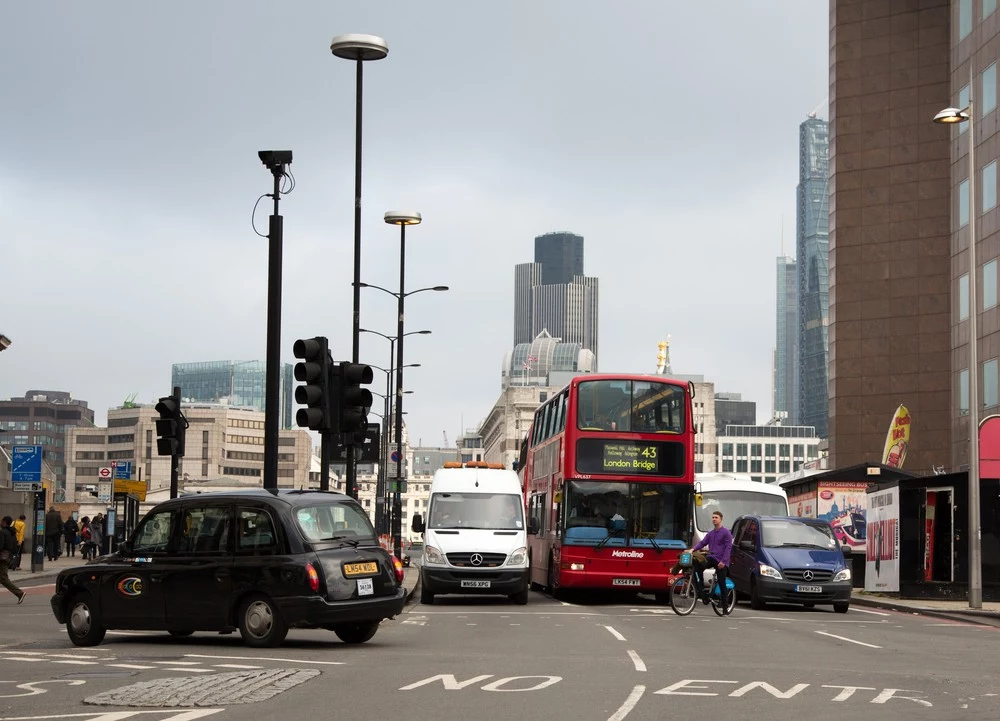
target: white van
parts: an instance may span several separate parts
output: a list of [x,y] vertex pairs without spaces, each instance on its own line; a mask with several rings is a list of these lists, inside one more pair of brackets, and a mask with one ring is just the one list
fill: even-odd
[[741,515],[757,515],[788,516],[789,512],[786,490],[776,484],[753,481],[750,475],[724,473],[695,473],[694,542],[700,542],[713,527],[711,517],[714,511],[723,511],[723,523],[730,529]]
[[517,474],[501,465],[475,461],[467,463],[447,463],[434,474],[426,520],[414,514],[412,531],[424,533],[424,544],[420,564],[421,603],[432,604],[435,596],[442,594],[502,594],[519,604],[526,604],[528,599],[529,573],[523,494]]

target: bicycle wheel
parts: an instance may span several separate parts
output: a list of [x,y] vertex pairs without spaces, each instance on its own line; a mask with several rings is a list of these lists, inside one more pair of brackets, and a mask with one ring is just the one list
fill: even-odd
[[690,576],[683,576],[676,579],[672,585],[670,591],[670,606],[676,614],[683,616],[690,614],[693,610],[697,601],[693,582]]
[[719,585],[715,582],[712,589],[711,604],[713,609],[719,617],[731,614],[735,606],[736,598],[735,589],[726,589],[725,594],[725,606],[719,597],[714,594]]

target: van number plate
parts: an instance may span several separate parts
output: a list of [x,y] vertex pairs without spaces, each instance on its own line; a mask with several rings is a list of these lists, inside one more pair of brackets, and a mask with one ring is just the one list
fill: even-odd
[[640,579],[620,578],[616,578],[612,580],[612,586],[640,586]]
[[460,584],[461,588],[490,588],[492,582],[488,580],[462,580]]
[[810,585],[796,585],[795,590],[801,593],[822,593],[822,586]]

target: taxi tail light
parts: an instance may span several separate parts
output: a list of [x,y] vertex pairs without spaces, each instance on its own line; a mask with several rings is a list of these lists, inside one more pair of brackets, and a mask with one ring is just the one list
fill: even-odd
[[306,571],[310,588],[313,592],[319,592],[320,582],[318,573],[312,563],[307,563],[306,567]]
[[392,560],[395,578],[396,582],[401,584],[404,579],[404,568],[402,563],[399,558],[393,555]]

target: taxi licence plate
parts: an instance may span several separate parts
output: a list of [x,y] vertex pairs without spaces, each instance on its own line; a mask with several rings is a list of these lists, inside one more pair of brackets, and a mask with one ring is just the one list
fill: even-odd
[[795,590],[801,593],[822,593],[822,586],[810,585],[796,585]]
[[612,579],[612,586],[640,586],[640,579],[620,578]]
[[377,575],[379,571],[377,562],[371,561],[372,562],[345,563],[343,567],[344,576],[350,578],[369,575]]

